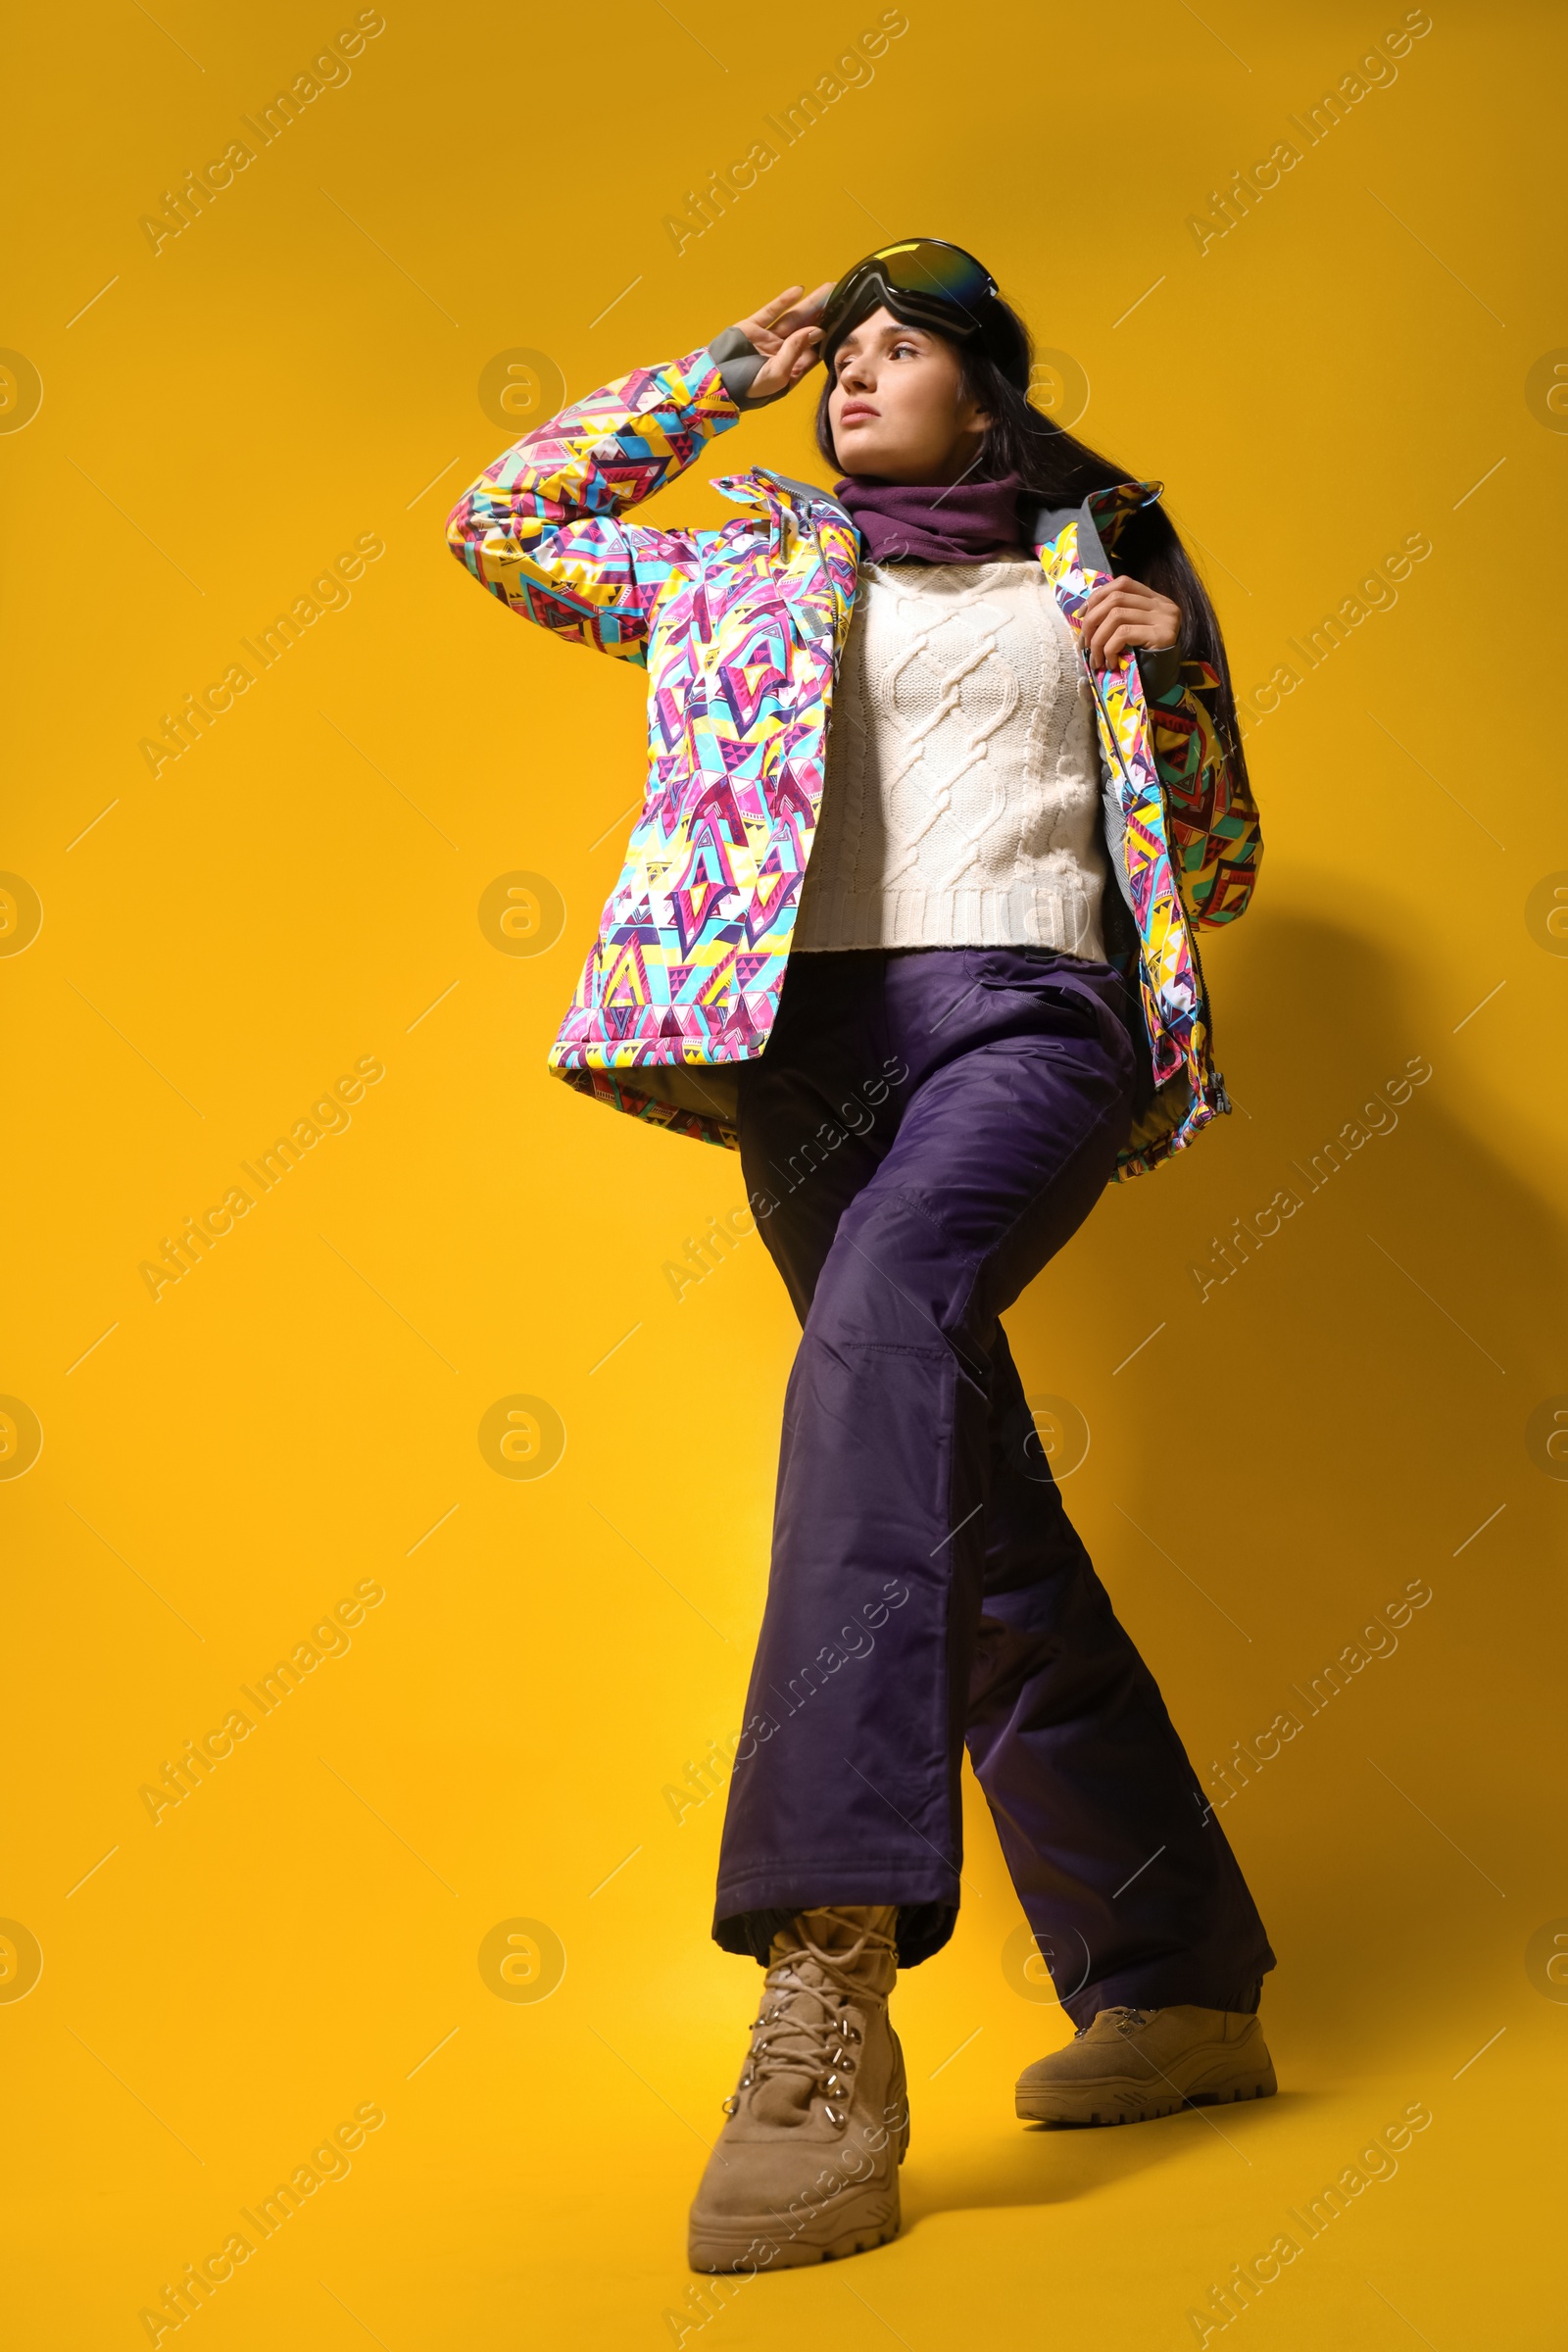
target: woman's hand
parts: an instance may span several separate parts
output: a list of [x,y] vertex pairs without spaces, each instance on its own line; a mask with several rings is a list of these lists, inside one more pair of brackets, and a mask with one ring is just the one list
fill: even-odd
[[1123,575],[1094,588],[1086,603],[1080,622],[1085,649],[1094,667],[1104,669],[1120,665],[1127,649],[1161,650],[1177,645],[1182,613],[1178,605],[1131,576]]
[[816,363],[822,330],[814,324],[833,286],[828,280],[808,296],[800,285],[790,286],[749,318],[735,323],[763,357],[763,363],[751,387],[751,397],[760,399],[788,390]]

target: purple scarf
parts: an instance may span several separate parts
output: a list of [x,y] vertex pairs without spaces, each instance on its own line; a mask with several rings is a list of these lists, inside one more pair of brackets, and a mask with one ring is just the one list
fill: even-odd
[[948,487],[894,483],[869,476],[840,478],[833,490],[861,532],[865,555],[872,563],[915,559],[938,564],[975,564],[1021,546],[1016,501],[1022,484],[1014,473],[1001,479],[966,482]]

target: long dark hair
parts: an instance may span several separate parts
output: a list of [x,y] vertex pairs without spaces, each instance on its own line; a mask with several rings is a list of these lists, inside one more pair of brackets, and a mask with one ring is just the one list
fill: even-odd
[[[1019,511],[1026,523],[1036,508],[1078,505],[1091,490],[1108,488],[1134,477],[1034,408],[1023,391],[976,345],[943,335],[960,361],[961,392],[992,419],[967,479],[992,480],[1016,472],[1020,480]],[[1161,502],[1134,510],[1123,521],[1109,560],[1113,574],[1128,574],[1178,604],[1182,615],[1177,648],[1181,659],[1208,662],[1220,680],[1213,712],[1222,750],[1239,787],[1248,790],[1248,775],[1230,671],[1217,616],[1201,580]],[[836,349],[859,318],[847,317],[821,354],[826,372],[816,416],[816,445],[828,465],[841,471],[828,416]],[[1034,342],[1020,314],[1002,303],[1032,362]],[[911,314],[906,322],[932,334],[942,331]],[[901,308],[892,301],[885,306],[901,318]]]

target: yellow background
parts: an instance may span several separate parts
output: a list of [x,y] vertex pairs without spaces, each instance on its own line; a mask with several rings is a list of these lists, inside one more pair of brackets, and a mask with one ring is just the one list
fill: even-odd
[[[721,1794],[676,1821],[662,1790],[736,1727],[761,1596],[790,1310],[756,1238],[677,1303],[662,1266],[741,1197],[738,1162],[594,1108],[545,1074],[545,1056],[614,874],[641,774],[641,679],[520,628],[447,558],[443,511],[508,439],[476,392],[497,354],[542,352],[571,395],[699,344],[791,279],[816,283],[891,233],[966,243],[1092,387],[1083,434],[1167,492],[1204,565],[1247,691],[1413,532],[1433,553],[1249,738],[1268,846],[1253,912],[1203,946],[1236,1113],[1175,1164],[1115,1192],[1010,1318],[1028,1387],[1076,1405],[1093,1437],[1065,1496],[1205,1774],[1418,1577],[1434,1598],[1225,1812],[1281,1959],[1264,1999],[1281,2098],[1107,2134],[1028,2134],[1011,2118],[1013,2075],[1067,2031],[1003,1963],[1021,1919],[978,1807],[957,1936],[898,1994],[915,2107],[903,2240],[856,2264],[753,2282],[688,2344],[1192,2343],[1188,2312],[1415,2100],[1434,2123],[1236,2324],[1254,2346],[1553,2343],[1565,2008],[1531,1938],[1567,1923],[1558,1748],[1562,1485],[1530,1417],[1562,1394],[1562,956],[1531,892],[1568,866],[1560,742],[1562,418],[1541,389],[1568,333],[1559,290],[1561,15],[1435,0],[1430,32],[1226,234],[1201,251],[1187,221],[1354,68],[1402,8],[908,9],[908,28],[729,212],[678,253],[662,222],[879,18],[817,0],[762,13],[409,6],[184,231],[154,254],[138,222],[301,73],[354,9],[109,0],[22,24],[10,81],[11,307],[0,336],[39,371],[42,409],[0,443],[9,498],[7,868],[39,894],[42,931],[0,966],[10,1065],[3,1388],[38,1416],[42,1454],[0,1493],[6,1531],[8,1847],[0,1912],[38,1939],[42,1978],[0,2011],[8,2090],[9,2335],[41,2349],[146,2342],[138,2315],[366,2103],[387,2120],[189,2324],[220,2348],[667,2344],[688,2292],[683,2215],[741,2054],[756,1977],[708,1940]],[[156,1304],[137,1269],[365,1055],[385,1079]],[[368,532],[386,552],[194,747],[153,778],[137,745]],[[153,1823],[138,1792],[364,1581],[386,1598],[183,1803]],[[1433,1076],[1230,1282],[1200,1298],[1192,1271],[1414,1056]],[[481,1416],[509,1396],[545,1398],[566,1433],[548,1477],[502,1478],[479,1449]],[[567,913],[548,953],[502,954],[478,902],[514,871],[547,876]],[[804,396],[725,437],[698,474],[766,463],[821,478]],[[567,1958],[548,2000],[504,2000],[483,1939],[514,1920],[543,1922]],[[694,475],[654,513],[706,523],[730,511]]]

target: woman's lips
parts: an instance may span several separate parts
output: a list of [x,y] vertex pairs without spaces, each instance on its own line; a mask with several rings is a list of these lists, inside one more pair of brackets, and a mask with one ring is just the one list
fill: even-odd
[[840,424],[844,425],[878,416],[880,413],[873,405],[863,402],[853,402],[846,405],[841,414]]

